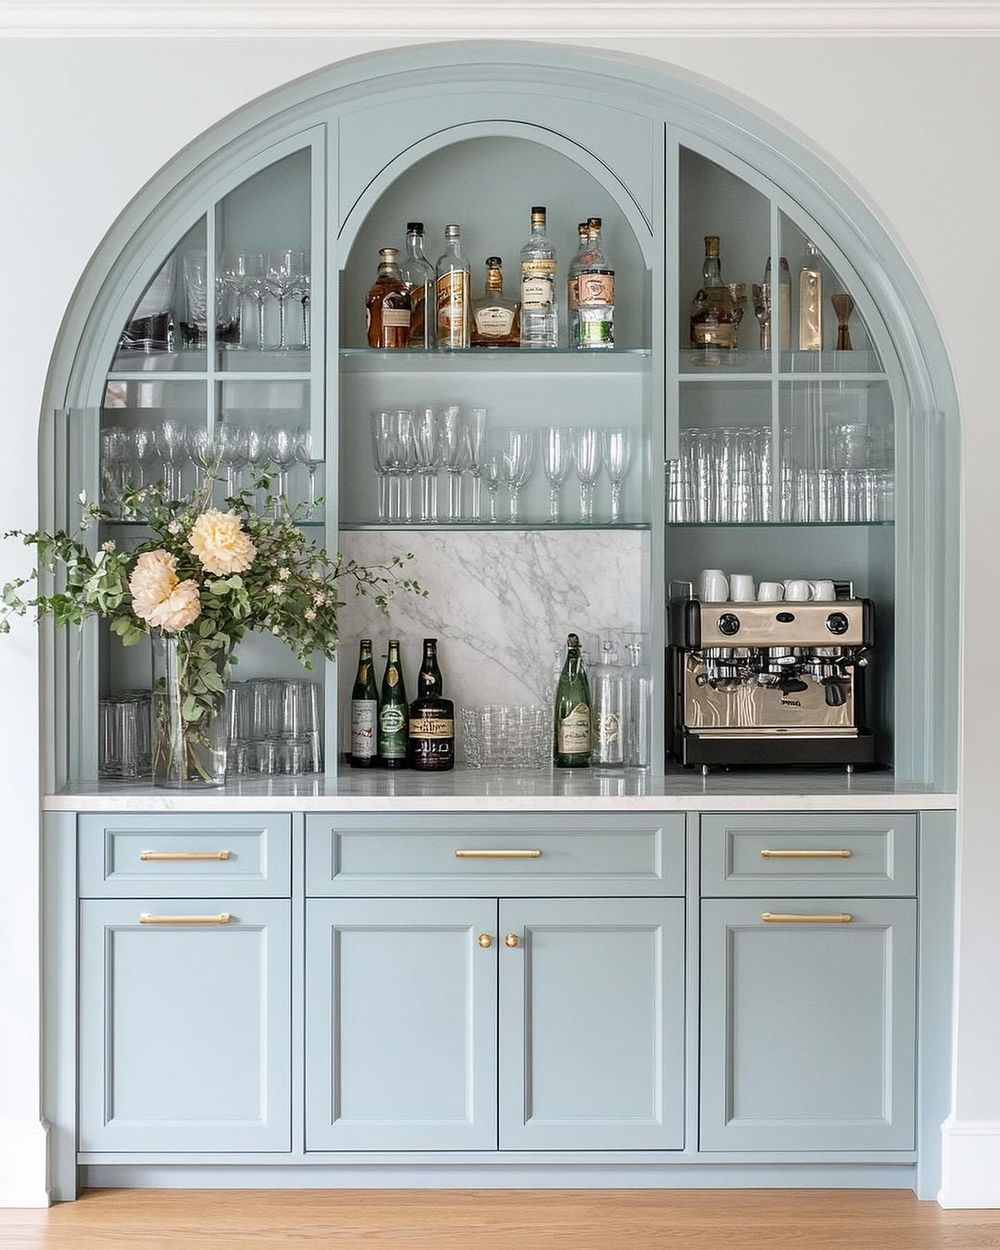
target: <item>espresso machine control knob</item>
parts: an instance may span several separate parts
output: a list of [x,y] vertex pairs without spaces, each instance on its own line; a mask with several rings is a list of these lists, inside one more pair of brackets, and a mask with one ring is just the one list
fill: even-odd
[[740,622],[739,618],[736,614],[729,612],[725,612],[719,618],[717,624],[720,633],[728,637],[733,636],[739,632],[740,628]]
[[834,612],[827,616],[826,625],[829,632],[835,635],[841,635],[847,632],[850,627],[850,623],[847,616],[841,612]]

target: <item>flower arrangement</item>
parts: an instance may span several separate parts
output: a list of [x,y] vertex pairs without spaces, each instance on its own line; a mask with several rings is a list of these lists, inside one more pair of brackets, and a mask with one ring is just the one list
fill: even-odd
[[[425,595],[415,579],[405,576],[405,564],[413,555],[393,556],[386,565],[366,566],[327,551],[308,540],[298,524],[313,512],[312,504],[290,509],[284,498],[271,496],[269,474],[261,473],[250,486],[225,500],[225,511],[210,506],[214,474],[209,471],[203,488],[183,500],[171,500],[163,483],[124,492],[126,514],[148,527],[154,536],[125,551],[109,540],[94,552],[84,542],[85,532],[110,515],[81,494],[81,517],[78,534],[12,531],[5,534],[37,549],[37,566],[31,574],[4,585],[0,594],[0,633],[8,633],[12,617],[34,610],[38,617],[50,615],[57,625],[80,625],[92,615],[108,619],[111,631],[130,647],[149,633],[169,657],[154,685],[154,779],[170,783],[219,781],[224,773],[225,740],[220,741],[226,682],[236,661],[234,650],[251,630],[267,632],[289,645],[305,668],[311,668],[315,654],[332,660],[338,645],[339,585],[344,579],[386,611],[388,599],[399,590]],[[24,598],[21,591],[42,572],[61,575],[62,586],[53,593]],[[269,518],[258,513],[253,502],[262,490]]]

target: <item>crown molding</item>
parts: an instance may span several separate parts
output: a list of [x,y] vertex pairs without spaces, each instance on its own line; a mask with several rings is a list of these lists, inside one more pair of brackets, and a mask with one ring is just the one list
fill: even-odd
[[377,0],[369,4],[345,0],[251,0],[62,0],[0,0],[0,36],[174,37],[201,36],[218,37],[401,36],[473,38],[480,37],[573,38],[683,36],[979,36],[1000,34],[1000,0],[669,0],[540,0],[536,3],[489,3],[485,0]]

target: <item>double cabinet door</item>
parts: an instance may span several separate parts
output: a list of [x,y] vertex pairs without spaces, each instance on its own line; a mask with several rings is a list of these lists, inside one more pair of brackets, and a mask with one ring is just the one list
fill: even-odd
[[680,1149],[683,1145],[684,900],[680,899],[448,899],[310,899],[307,903],[306,1067],[306,1142],[308,1150],[541,1150]]

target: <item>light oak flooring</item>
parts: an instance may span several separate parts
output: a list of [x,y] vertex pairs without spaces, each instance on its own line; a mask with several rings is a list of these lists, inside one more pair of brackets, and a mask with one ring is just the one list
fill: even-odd
[[1000,1247],[1000,1211],[947,1211],[900,1191],[505,1191],[491,1190],[237,1191],[88,1191],[80,1201],[43,1211],[0,1211],[0,1246],[7,1250],[367,1250],[762,1250],[977,1250]]

